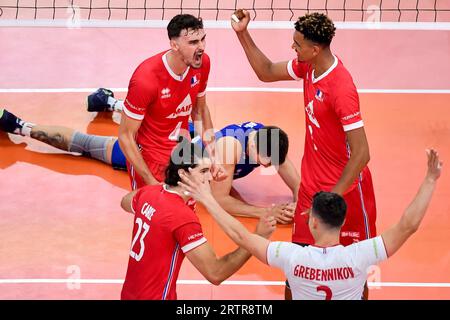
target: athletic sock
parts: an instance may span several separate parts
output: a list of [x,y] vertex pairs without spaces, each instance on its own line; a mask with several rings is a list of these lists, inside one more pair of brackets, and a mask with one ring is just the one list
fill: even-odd
[[36,124],[29,122],[23,122],[20,134],[24,136],[26,136],[30,137],[31,135],[31,131],[32,129]]
[[109,106],[109,110],[112,111],[116,111],[121,112],[123,109],[123,101],[116,99],[112,97],[108,97],[108,99],[107,103]]

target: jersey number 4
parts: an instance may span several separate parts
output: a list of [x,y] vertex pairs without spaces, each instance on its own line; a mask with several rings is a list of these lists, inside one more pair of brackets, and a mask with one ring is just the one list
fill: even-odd
[[175,128],[170,134],[168,138],[169,140],[174,141],[178,141],[179,136],[182,123],[182,121],[179,121]]
[[[131,247],[130,256],[138,262],[141,260],[144,254],[145,249],[145,245],[144,240],[149,230],[149,226],[147,223],[143,222],[141,218],[137,218],[136,221],[137,226],[138,224],[138,229],[133,240]],[[138,239],[140,244],[140,249],[139,253],[138,253],[132,250],[135,250],[133,249]]]

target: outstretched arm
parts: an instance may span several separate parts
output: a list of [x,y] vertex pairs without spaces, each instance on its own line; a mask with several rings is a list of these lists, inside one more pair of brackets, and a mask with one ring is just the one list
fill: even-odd
[[428,168],[426,176],[420,187],[418,192],[412,202],[407,208],[398,223],[394,225],[382,234],[383,239],[388,257],[393,255],[406,241],[411,235],[417,231],[422,220],[425,215],[427,209],[432,197],[436,184],[437,179],[440,177],[441,171],[442,163],[439,159],[438,153],[433,149],[427,150],[428,162]]
[[286,204],[282,204],[270,207],[259,207],[248,203],[242,199],[238,198],[231,193],[235,165],[239,160],[243,151],[240,143],[235,139],[231,137],[223,137],[218,139],[216,144],[218,161],[222,164],[226,174],[226,178],[221,181],[211,181],[212,194],[223,209],[227,212],[235,216],[251,217],[255,217],[259,218],[269,212],[273,215],[279,223],[288,224],[292,222],[293,214],[293,210],[287,209],[288,205]]
[[243,10],[244,16],[239,22],[232,20],[231,21],[232,26],[244,50],[249,62],[259,79],[264,82],[270,82],[282,80],[292,80],[292,77],[289,75],[287,67],[288,62],[282,62],[274,63],[269,59],[265,55],[255,44],[247,29],[250,19],[249,11]]
[[191,194],[193,198],[202,203],[220,226],[231,239],[242,248],[247,250],[262,262],[267,264],[267,248],[270,242],[260,235],[268,237],[275,231],[276,221],[273,216],[265,216],[261,217],[259,227],[266,229],[255,234],[248,231],[242,224],[223,209],[212,196],[210,187],[208,182],[203,182],[185,173],[181,173],[180,176],[184,182],[178,182],[184,189]]

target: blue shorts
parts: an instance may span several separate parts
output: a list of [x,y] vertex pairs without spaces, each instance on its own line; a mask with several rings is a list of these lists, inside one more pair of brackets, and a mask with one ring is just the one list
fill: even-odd
[[126,163],[126,159],[120,147],[119,142],[117,139],[113,146],[111,160],[111,165],[112,165],[114,169],[121,170],[127,170]]
[[[125,156],[120,147],[119,142],[117,139],[115,143],[114,143],[112,152],[111,161],[112,167],[117,170],[127,170],[126,161],[126,160]],[[189,130],[191,137],[192,139],[194,135],[194,126],[192,122],[189,122]]]

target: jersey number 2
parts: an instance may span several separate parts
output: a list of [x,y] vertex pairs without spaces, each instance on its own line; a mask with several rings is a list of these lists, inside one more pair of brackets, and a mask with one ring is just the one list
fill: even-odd
[[331,300],[332,296],[332,292],[330,288],[326,286],[318,286],[317,288],[317,292],[321,291],[325,292],[326,296],[325,300]]
[[[143,258],[145,248],[144,239],[147,234],[149,230],[149,226],[147,223],[143,222],[141,218],[137,218],[136,220],[136,224],[138,224],[138,229],[133,240],[131,247],[130,256],[138,262]],[[133,249],[138,239],[139,238],[140,245],[140,249],[139,253],[136,253]]]

